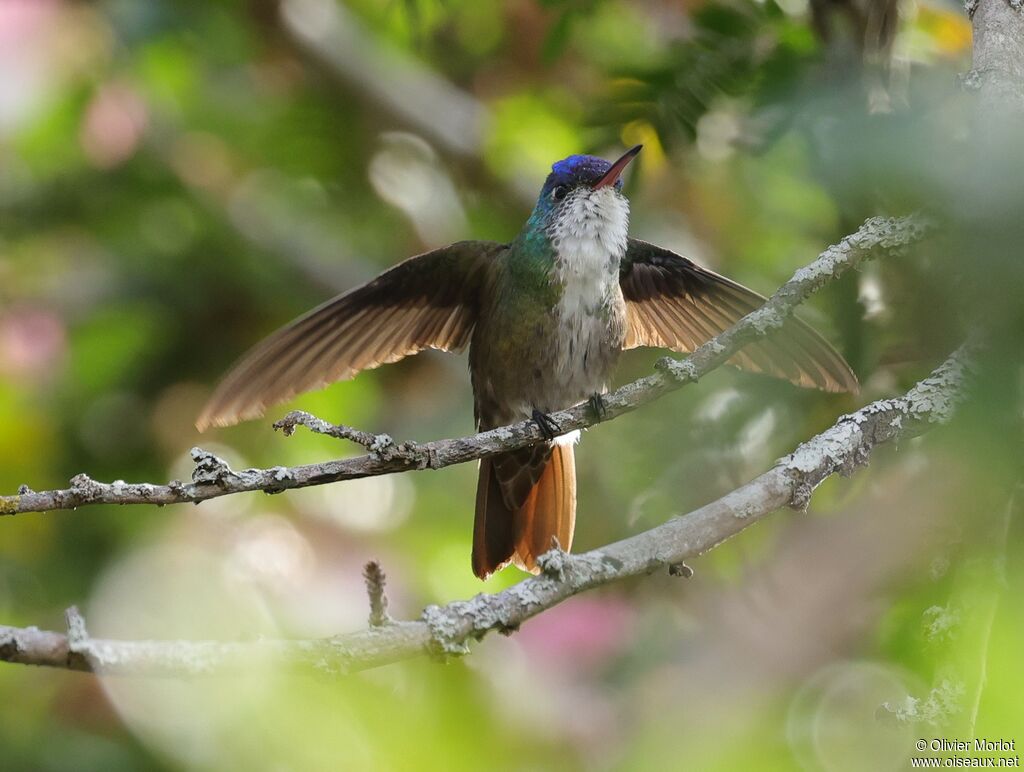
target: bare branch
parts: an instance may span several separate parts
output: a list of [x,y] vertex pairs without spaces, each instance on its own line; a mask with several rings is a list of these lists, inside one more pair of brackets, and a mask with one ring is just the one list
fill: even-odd
[[1024,112],[1024,15],[1021,0],[967,0],[966,9],[972,21],[974,42],[972,68],[966,79],[970,86],[981,91],[980,113],[990,120],[995,116],[1020,115]]
[[468,642],[492,631],[508,632],[517,629],[522,622],[582,591],[633,576],[671,567],[711,549],[758,520],[784,507],[805,508],[812,491],[833,473],[849,474],[866,463],[876,446],[921,433],[933,425],[947,422],[964,396],[974,346],[967,344],[902,397],[876,401],[845,417],[777,462],[769,471],[715,501],[654,528],[605,547],[575,556],[554,549],[539,558],[543,573],[496,594],[426,608],[418,621],[394,622],[352,634],[316,640],[242,642],[124,641],[87,638],[82,623],[78,637],[29,628],[0,627],[0,658],[10,662],[135,675],[195,675],[242,670],[263,656],[332,673],[352,672],[424,654],[461,654],[468,651]]
[[[191,452],[197,466],[191,484],[174,481],[164,485],[118,481],[109,484],[97,482],[82,473],[71,480],[71,488],[37,492],[24,488],[17,495],[0,496],[0,515],[74,508],[94,504],[157,504],[195,503],[230,494],[253,491],[270,493],[345,480],[426,468],[437,469],[474,460],[530,445],[544,439],[534,421],[527,421],[467,437],[423,443],[396,443],[390,437],[333,425],[304,413],[291,413],[276,424],[288,434],[299,424],[321,433],[353,440],[371,450],[367,455],[300,466],[235,471],[214,455],[196,447]],[[914,215],[901,218],[871,218],[856,232],[824,251],[813,263],[801,269],[762,306],[698,348],[686,360],[660,359],[657,372],[624,386],[604,397],[605,412],[600,419],[601,423],[631,411],[700,378],[728,361],[740,348],[780,327],[799,304],[827,283],[867,259],[881,255],[898,256],[933,227],[925,217]],[[599,422],[586,404],[551,414],[564,432],[587,428]]]

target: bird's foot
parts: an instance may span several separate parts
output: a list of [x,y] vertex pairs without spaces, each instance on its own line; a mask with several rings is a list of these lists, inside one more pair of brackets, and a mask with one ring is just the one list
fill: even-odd
[[599,393],[594,393],[588,400],[588,404],[598,421],[604,420],[607,416],[607,407],[602,395]]
[[537,425],[541,434],[546,440],[551,441],[561,433],[559,425],[547,414],[535,408],[532,413],[532,419]]

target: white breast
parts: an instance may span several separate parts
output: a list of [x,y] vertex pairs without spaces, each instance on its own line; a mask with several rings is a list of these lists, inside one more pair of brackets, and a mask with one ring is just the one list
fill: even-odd
[[563,204],[550,236],[557,255],[555,273],[565,289],[560,306],[565,314],[594,313],[605,300],[610,282],[618,283],[618,266],[627,246],[629,209],[627,200],[610,187],[594,191],[578,188]]
[[579,188],[564,203],[550,235],[556,252],[555,275],[564,291],[555,311],[560,332],[554,359],[559,389],[573,392],[581,400],[604,390],[606,374],[601,364],[605,357],[603,348],[608,346],[608,315],[606,306],[619,296],[619,264],[627,248],[629,210],[627,200],[609,187],[594,191]]

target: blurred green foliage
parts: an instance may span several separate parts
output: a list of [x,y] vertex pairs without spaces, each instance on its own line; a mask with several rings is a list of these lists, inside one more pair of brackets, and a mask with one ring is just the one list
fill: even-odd
[[[1020,454],[1015,412],[1021,277],[1017,234],[987,204],[1020,212],[1013,167],[970,178],[971,109],[952,84],[969,59],[970,27],[952,7],[922,4],[905,15],[884,73],[838,51],[851,40],[819,34],[805,2],[533,0],[237,0],[229,2],[8,0],[0,8],[0,491],[59,487],[72,475],[157,482],[190,474],[187,449],[201,443],[240,466],[305,463],[356,451],[319,436],[280,437],[263,420],[200,437],[191,426],[214,381],[246,347],[301,312],[407,256],[456,238],[511,239],[525,218],[550,162],[575,151],[614,154],[638,141],[646,148],[629,184],[634,235],[669,246],[766,293],[870,214],[897,214],[926,204],[959,224],[943,239],[888,265],[872,265],[825,292],[802,312],[845,351],[865,384],[857,398],[799,392],[785,384],[726,371],[588,434],[578,452],[581,551],[647,528],[731,490],[847,409],[908,387],[959,342],[968,321],[986,315],[999,332],[978,402],[960,426],[887,453],[851,480],[831,480],[815,494],[811,515],[778,516],[696,562],[693,580],[650,577],[577,599],[447,665],[418,661],[335,682],[269,669],[242,682],[117,681],[10,666],[0,667],[0,767],[7,769],[793,769],[903,769],[916,737],[967,736],[960,717],[913,723],[908,694],[925,706],[950,666],[961,676],[976,735],[1012,739],[1021,726],[1021,617],[1011,605],[1022,583],[1019,527],[999,536]],[[58,628],[66,605],[83,603],[93,634],[129,637],[321,636],[362,627],[366,612],[359,571],[370,557],[384,562],[396,616],[481,591],[468,566],[475,470],[469,466],[271,496],[232,497],[189,509],[108,508],[7,518],[0,524],[0,623]],[[321,417],[414,440],[464,435],[473,427],[464,360],[426,354],[295,401]],[[401,60],[472,107],[459,139],[436,135],[446,107],[440,101],[407,113],[388,96],[407,86],[375,64]],[[333,59],[343,29],[380,60]],[[648,372],[658,352],[636,352],[624,365],[621,381]],[[935,634],[935,618],[971,620],[967,634]],[[511,568],[482,587],[492,592],[520,578]]]

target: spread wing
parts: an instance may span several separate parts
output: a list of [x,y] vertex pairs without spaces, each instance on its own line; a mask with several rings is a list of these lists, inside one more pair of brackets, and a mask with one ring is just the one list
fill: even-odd
[[261,416],[267,407],[286,401],[299,394],[354,376],[359,371],[399,360],[427,348],[455,351],[465,347],[476,319],[478,291],[487,263],[505,246],[489,242],[466,241],[410,258],[371,281],[327,302],[280,329],[246,354],[220,383],[196,423],[200,431],[212,425],[224,426]]
[[[642,241],[630,239],[620,274],[620,281],[627,308],[627,334],[624,348],[643,346],[661,347],[688,353],[763,304],[765,298],[739,284],[698,266],[691,261],[670,251]],[[856,377],[843,358],[828,342],[802,321],[792,318],[769,337],[746,346],[731,359],[730,363],[746,370],[784,378],[797,385],[834,392],[859,390]]]

